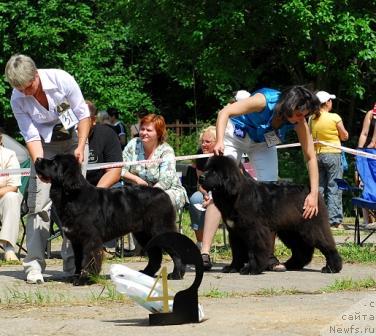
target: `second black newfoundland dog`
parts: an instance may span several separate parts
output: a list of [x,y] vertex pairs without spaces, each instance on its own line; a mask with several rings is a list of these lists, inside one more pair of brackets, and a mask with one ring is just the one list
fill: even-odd
[[309,191],[307,187],[299,185],[284,183],[261,183],[243,175],[232,157],[216,156],[209,159],[206,169],[200,180],[202,187],[206,190],[212,192],[213,200],[220,211],[228,230],[233,259],[231,264],[223,269],[224,272],[234,272],[238,271],[242,274],[259,274],[266,269],[272,250],[272,240],[271,231],[275,231],[281,240],[292,252],[290,259],[284,263],[288,270],[300,270],[311,261],[315,247],[319,249],[326,258],[326,264],[322,269],[322,273],[338,273],[342,268],[342,260],[337,251],[328,220],[327,210],[322,198],[319,198],[319,214],[311,219],[304,219],[302,215],[304,201]]
[[[103,252],[103,243],[132,232],[141,246],[145,247],[151,238],[162,233],[177,231],[175,221],[176,213],[169,197],[164,191],[158,188],[143,186],[132,186],[114,189],[98,188],[88,183],[81,173],[81,167],[73,155],[57,155],[53,160],[38,158],[35,163],[36,172],[43,180],[51,183],[50,197],[55,206],[62,225],[63,232],[72,243],[75,257],[76,274],[75,285],[90,283],[89,274],[100,274]],[[149,263],[143,271],[146,275],[154,276],[161,266],[162,252],[161,248],[153,248],[148,251]],[[175,279],[181,279],[184,274],[184,268],[179,257],[173,251],[169,251],[174,261],[174,269],[168,278]]]

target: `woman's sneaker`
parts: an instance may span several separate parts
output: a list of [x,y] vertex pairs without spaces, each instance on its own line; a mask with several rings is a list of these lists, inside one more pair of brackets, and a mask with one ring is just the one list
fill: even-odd
[[210,271],[213,265],[212,264],[211,259],[209,254],[205,253],[203,254],[201,254],[203,262],[203,265],[204,271]]
[[40,271],[38,270],[32,270],[27,273],[27,277],[26,282],[30,284],[40,284],[44,283],[44,280],[42,275]]

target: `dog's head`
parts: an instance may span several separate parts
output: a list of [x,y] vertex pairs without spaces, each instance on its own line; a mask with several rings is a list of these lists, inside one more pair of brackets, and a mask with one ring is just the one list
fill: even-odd
[[66,190],[74,190],[78,189],[82,186],[82,182],[83,178],[81,173],[81,169],[80,165],[74,155],[68,154],[62,154],[60,155],[56,155],[53,159],[37,158],[35,165],[36,173],[43,181],[52,183],[52,185],[61,185]]
[[244,178],[240,171],[239,167],[234,159],[230,157],[224,156],[214,156],[209,159],[205,168],[205,172],[200,177],[199,181],[202,187],[207,191],[217,191],[224,192],[229,195],[235,195],[238,191],[240,187],[241,182]]

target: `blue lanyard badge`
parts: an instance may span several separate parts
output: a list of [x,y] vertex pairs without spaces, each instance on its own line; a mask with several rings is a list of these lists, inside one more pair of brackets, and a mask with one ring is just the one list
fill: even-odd
[[240,126],[236,124],[234,126],[234,133],[233,131],[234,136],[238,137],[239,138],[245,138],[246,134],[245,129]]

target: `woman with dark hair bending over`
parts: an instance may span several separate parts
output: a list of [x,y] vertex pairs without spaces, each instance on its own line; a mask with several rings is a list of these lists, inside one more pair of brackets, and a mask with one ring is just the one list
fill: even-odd
[[[307,124],[306,117],[319,111],[320,103],[317,97],[309,90],[301,86],[294,86],[282,92],[273,89],[265,88],[256,91],[249,97],[245,97],[225,106],[218,114],[217,123],[217,141],[213,151],[217,155],[228,155],[233,157],[239,162],[243,153],[247,153],[250,161],[255,170],[257,181],[278,181],[278,161],[276,145],[282,142],[287,131],[294,129],[301,145],[308,170],[310,182],[310,192],[307,196],[303,208],[303,218],[311,218],[318,214],[318,168],[312,138]],[[217,220],[208,225],[205,221],[202,248],[202,254],[205,270],[210,270],[212,266],[209,254],[212,241],[219,224],[220,214],[218,210],[214,205],[207,209],[206,217],[211,216]],[[285,265],[281,264],[272,252],[268,269],[274,271],[286,271]]]

